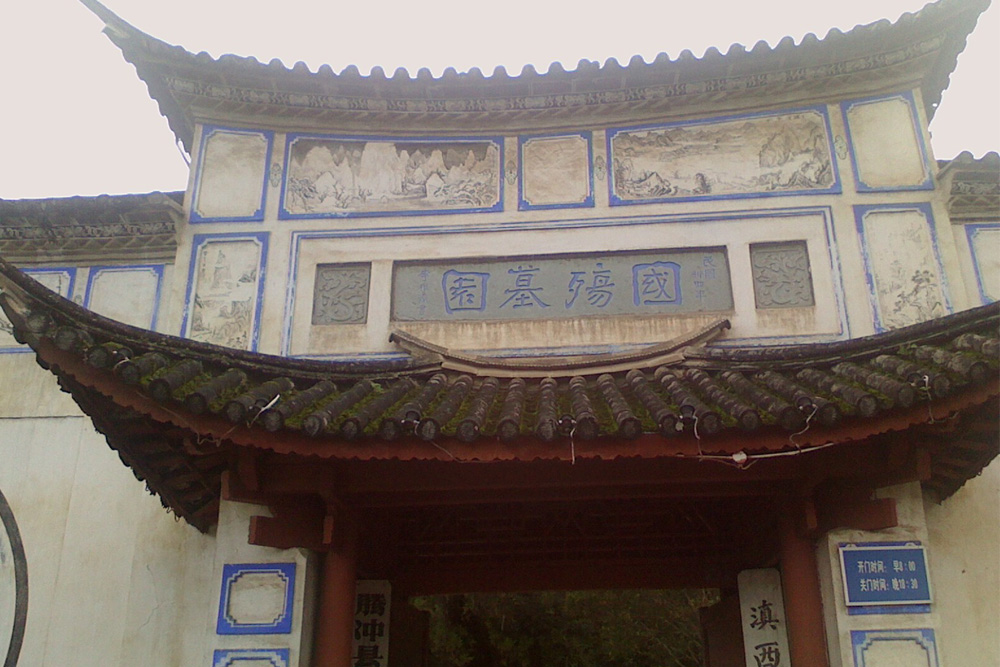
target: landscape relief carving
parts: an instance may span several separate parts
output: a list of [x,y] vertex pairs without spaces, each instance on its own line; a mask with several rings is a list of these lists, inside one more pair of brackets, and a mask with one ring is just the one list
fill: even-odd
[[625,130],[609,131],[609,148],[612,182],[611,204],[622,204],[684,199],[820,191],[831,191],[837,186],[825,116],[820,111],[808,110],[793,113]]
[[255,240],[207,241],[198,249],[194,276],[195,284],[187,336],[192,339],[238,349],[252,349],[254,322],[257,304],[261,257],[261,244]]
[[881,329],[893,329],[943,316],[949,312],[927,219],[920,210],[904,211],[870,211],[863,217],[863,226]]
[[501,140],[371,140],[313,137],[294,137],[289,140],[288,162],[282,208],[283,217],[373,215],[459,211],[499,210],[501,206]]

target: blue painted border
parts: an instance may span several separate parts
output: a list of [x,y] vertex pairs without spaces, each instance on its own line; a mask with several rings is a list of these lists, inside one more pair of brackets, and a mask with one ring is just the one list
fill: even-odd
[[[281,354],[285,357],[319,359],[362,359],[366,353],[346,355],[290,355],[299,254],[302,241],[326,238],[352,238],[391,237],[501,232],[620,227],[635,227],[668,223],[689,223],[721,221],[740,222],[763,218],[793,218],[820,214],[823,220],[835,300],[840,322],[840,331],[830,334],[775,336],[756,338],[733,338],[715,344],[722,346],[747,345],[770,345],[829,341],[850,338],[851,326],[844,300],[844,286],[839,259],[838,246],[831,207],[826,206],[725,211],[696,214],[637,215],[587,219],[553,219],[533,221],[507,221],[485,226],[481,223],[462,223],[451,225],[430,225],[399,227],[357,227],[338,230],[308,231],[294,231],[291,235],[281,347]],[[512,348],[510,356],[537,356],[537,348]],[[610,350],[587,345],[588,355]]]
[[269,660],[271,667],[290,667],[290,651],[286,648],[278,649],[223,649],[214,651],[212,667],[231,667],[236,660],[249,660],[254,661]]
[[[504,138],[500,136],[419,136],[355,135],[304,133],[287,133],[285,141],[285,145],[281,188],[278,215],[279,220],[356,218],[439,215],[470,213],[498,212],[504,210],[505,167],[504,162]],[[285,209],[286,188],[290,170],[291,152],[294,143],[300,139],[355,141],[370,141],[398,143],[473,143],[494,142],[498,148],[498,201],[489,207],[400,211],[376,211],[329,213],[291,213]]]
[[[66,273],[69,279],[66,293],[59,296],[72,300],[74,295],[77,267],[46,267],[44,268],[34,268],[22,269],[23,273],[30,277],[41,274],[54,273]],[[0,347],[0,354],[15,353],[29,353],[34,351],[28,345],[16,345],[8,347]]]
[[993,303],[996,300],[987,295],[985,282],[974,243],[976,237],[980,232],[988,230],[993,231],[1000,231],[1000,223],[982,223],[978,224],[971,224],[965,225],[965,232],[972,259],[973,269],[976,277],[978,290],[983,304]]
[[262,310],[267,262],[269,232],[232,232],[216,234],[195,234],[192,241],[192,247],[188,270],[183,319],[180,332],[181,337],[188,337],[188,326],[193,307],[195,272],[199,250],[204,244],[221,241],[231,241],[252,240],[258,242],[260,247],[257,293],[257,302],[253,317],[250,346],[249,351],[256,351],[258,346],[261,310]]
[[[257,130],[209,125],[203,125],[199,149],[194,186],[191,198],[189,217],[190,223],[249,222],[259,222],[264,220],[269,172],[274,141],[274,132],[267,130]],[[205,146],[209,138],[217,132],[224,132],[235,134],[264,136],[267,144],[259,207],[254,213],[248,216],[212,217],[205,217],[198,214],[196,210],[203,172],[205,152]]]
[[[657,124],[638,125],[625,127],[607,128],[605,134],[607,162],[609,206],[620,206],[643,205],[649,204],[700,201],[753,199],[768,197],[791,196],[804,196],[840,194],[842,189],[838,163],[835,149],[828,111],[824,105],[780,110]],[[778,192],[760,192],[733,194],[679,197],[667,197],[636,200],[622,200],[615,193],[615,185],[612,142],[617,133],[641,130],[654,130],[682,126],[686,127],[721,123],[762,117],[790,115],[810,111],[818,112],[823,120],[834,179],[832,185],[826,189],[791,190]]]
[[929,203],[913,203],[911,204],[894,204],[854,205],[854,209],[856,228],[861,241],[861,248],[864,264],[865,278],[869,293],[869,300],[873,315],[873,320],[877,334],[888,330],[882,323],[880,310],[867,237],[864,230],[864,217],[872,212],[911,211],[916,210],[922,213],[929,227],[932,244],[932,249],[941,283],[946,312],[950,313],[954,312],[950,296],[950,288],[941,258],[933,213]]
[[91,266],[88,275],[84,299],[84,307],[90,309],[93,287],[96,277],[102,273],[118,273],[142,270],[151,270],[156,276],[156,284],[152,314],[148,329],[155,331],[158,317],[162,291],[164,271],[165,267],[163,264],[144,264],[142,265],[109,265]]
[[[844,589],[845,601],[849,615],[902,614],[929,613],[933,594],[933,589],[930,579],[930,570],[927,558],[927,550],[919,540],[907,541],[863,542],[838,542],[838,558],[841,569],[841,578]],[[890,549],[896,547],[920,548],[923,559],[924,572],[927,574],[928,602],[918,601],[880,604],[874,603],[850,603],[847,582],[847,576],[844,559],[844,550]]]
[[[562,134],[540,134],[522,135],[518,137],[518,210],[544,210],[568,208],[593,208],[595,204],[594,194],[595,190],[593,168],[593,141],[592,132],[586,131]],[[533,139],[550,139],[572,137],[580,136],[585,140],[587,147],[587,165],[589,196],[583,201],[578,203],[532,204],[524,199],[524,165],[523,154],[524,146]]]
[[[933,173],[922,129],[919,123],[912,92],[906,91],[890,95],[876,96],[841,102],[841,112],[846,133],[851,165],[858,192],[884,192],[934,190]],[[907,104],[910,111],[911,120],[925,174],[925,179],[920,185],[876,187],[866,185],[861,179],[848,116],[849,110],[855,106],[890,100],[896,98],[903,99]]]
[[855,667],[869,667],[866,662],[865,654],[870,646],[876,642],[897,641],[913,642],[925,650],[927,655],[926,667],[939,667],[935,633],[933,629],[924,628],[910,629],[855,630],[850,631],[853,658]]
[[[220,635],[276,634],[290,634],[292,625],[296,567],[295,563],[247,563],[243,564],[224,564],[223,569],[216,632]],[[277,620],[268,624],[241,624],[232,622],[226,614],[231,586],[240,576],[248,573],[276,573],[286,581],[284,610]]]

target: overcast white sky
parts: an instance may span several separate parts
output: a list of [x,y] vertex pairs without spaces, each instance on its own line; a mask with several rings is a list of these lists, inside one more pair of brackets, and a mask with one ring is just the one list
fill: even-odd
[[[762,39],[773,45],[788,34],[798,43],[810,31],[822,37],[833,27],[844,29],[921,9],[924,0],[839,0],[833,3],[804,0],[716,0],[707,3],[642,0],[607,2],[524,0],[472,3],[467,0],[275,1],[243,0],[105,0],[107,6],[143,31],[189,50],[255,56],[262,61],[278,58],[288,65],[304,60],[313,71],[326,62],[337,72],[354,63],[364,74],[377,64],[390,75],[400,65],[412,73],[425,66],[438,76],[448,66],[464,71],[478,65],[487,75],[499,64],[515,75],[527,62],[544,72],[554,60],[573,70],[580,58],[603,61],[613,56],[624,64],[636,53],[649,61],[662,51],[675,58],[686,48],[699,56],[711,45],[725,52],[733,42],[750,46]],[[0,114],[5,130],[0,147],[0,198],[12,199],[184,189],[188,170],[165,120],[131,67],[101,31],[103,24],[76,0],[11,0],[0,4]],[[931,127],[935,157],[948,159],[967,149],[978,156],[1000,149],[1000,9],[995,4],[983,15],[962,56]]]

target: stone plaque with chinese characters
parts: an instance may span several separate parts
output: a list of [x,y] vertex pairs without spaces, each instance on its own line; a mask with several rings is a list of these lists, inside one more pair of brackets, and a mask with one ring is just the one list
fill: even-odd
[[368,305],[371,264],[325,264],[316,266],[312,321],[313,325],[340,324],[354,324],[366,322]]
[[394,268],[392,316],[397,321],[544,319],[640,314],[647,315],[732,310],[733,300],[727,257],[723,248],[693,248],[598,254],[522,257],[499,259],[397,263]]
[[750,244],[750,251],[756,302],[756,307],[761,309],[803,307],[814,306],[813,288],[806,243],[802,240],[789,242]]
[[747,667],[791,667],[787,636],[786,621],[780,575],[778,570],[767,568],[741,571],[738,576],[738,582],[745,655]]
[[356,585],[356,610],[354,627],[352,657],[351,665],[359,667],[384,667],[388,664],[391,593],[391,583],[386,580],[357,580]]

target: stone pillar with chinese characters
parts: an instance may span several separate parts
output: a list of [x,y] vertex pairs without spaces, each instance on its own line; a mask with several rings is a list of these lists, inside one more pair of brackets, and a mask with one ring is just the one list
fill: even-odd
[[356,602],[355,625],[351,667],[387,667],[388,663],[391,592],[391,583],[385,580],[358,580],[356,586]]
[[785,615],[780,573],[775,569],[755,569],[739,572],[738,580],[742,627],[746,663],[747,667],[787,667],[791,665],[788,645]]

